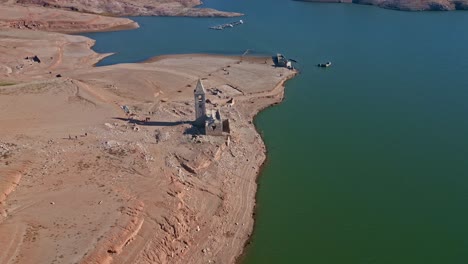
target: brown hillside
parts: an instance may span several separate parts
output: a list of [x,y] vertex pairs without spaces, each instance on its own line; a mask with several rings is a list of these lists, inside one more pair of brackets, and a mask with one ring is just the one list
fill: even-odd
[[311,2],[334,3],[352,3],[378,6],[384,8],[399,10],[412,11],[439,11],[460,10],[464,10],[468,9],[468,0],[305,0]]
[[223,16],[228,17],[242,15],[238,13],[234,13],[218,11],[213,9],[197,8],[195,7],[201,4],[201,0],[0,0],[0,4],[5,3],[31,6],[39,6],[51,8],[55,8],[97,14],[115,16]]

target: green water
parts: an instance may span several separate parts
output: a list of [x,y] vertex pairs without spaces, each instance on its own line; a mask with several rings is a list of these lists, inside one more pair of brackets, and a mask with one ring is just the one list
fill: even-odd
[[[287,83],[285,102],[260,113],[255,122],[268,147],[268,161],[260,177],[255,231],[242,263],[248,264],[296,263],[346,264],[420,264],[468,263],[468,29],[468,12],[418,13],[391,11],[366,6],[304,3],[286,0],[208,0],[206,6],[245,13],[244,25],[224,31],[211,31],[208,27],[232,19],[200,18],[135,18],[143,27],[133,31],[87,34],[97,40],[96,51],[119,53],[103,61],[100,65],[139,61],[160,54],[204,52],[208,53],[239,54],[249,48],[258,54],[283,53],[300,61],[301,75]],[[313,65],[328,60],[333,61],[333,67],[321,70]]]

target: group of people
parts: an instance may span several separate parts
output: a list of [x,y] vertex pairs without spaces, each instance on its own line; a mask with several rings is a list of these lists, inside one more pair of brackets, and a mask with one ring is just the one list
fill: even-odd
[[[86,137],[88,135],[86,131],[83,136],[82,134],[82,136]],[[69,133],[69,138],[67,139],[71,140],[72,138],[72,137]],[[74,138],[75,140],[78,139],[78,136],[75,135]]]

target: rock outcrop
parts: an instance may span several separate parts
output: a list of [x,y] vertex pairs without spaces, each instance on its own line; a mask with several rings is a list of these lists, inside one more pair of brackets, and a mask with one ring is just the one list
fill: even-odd
[[242,15],[238,13],[224,12],[212,9],[202,8],[195,8],[203,3],[199,0],[112,0],[15,0],[17,4],[41,6],[51,8],[55,8],[103,15],[120,16],[193,16],[197,17],[200,16],[207,17],[216,16],[229,17]]
[[409,11],[438,11],[461,10],[468,10],[468,0],[305,0],[303,1],[311,2],[334,3],[351,3],[369,5],[373,5],[389,9]]

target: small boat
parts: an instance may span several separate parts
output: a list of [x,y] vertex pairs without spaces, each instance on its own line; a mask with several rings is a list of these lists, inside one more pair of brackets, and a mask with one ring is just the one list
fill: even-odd
[[210,27],[210,29],[218,30],[222,30],[226,28],[232,28],[239,25],[243,24],[245,22],[242,20],[238,20],[240,21],[237,21],[230,23],[223,24]]
[[333,64],[331,62],[327,62],[325,63],[321,63],[317,64],[318,67],[322,67],[327,68],[325,67],[329,67]]

